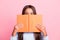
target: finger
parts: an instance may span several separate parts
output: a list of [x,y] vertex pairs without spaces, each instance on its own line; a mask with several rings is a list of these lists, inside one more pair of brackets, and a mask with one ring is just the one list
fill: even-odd
[[44,30],[45,28],[45,27],[39,24],[38,25],[37,23],[36,28],[40,30]]
[[16,24],[14,28],[18,30],[19,28],[19,24]]
[[23,28],[23,24],[18,24],[19,28]]
[[37,28],[41,28],[41,25],[39,24],[36,25]]

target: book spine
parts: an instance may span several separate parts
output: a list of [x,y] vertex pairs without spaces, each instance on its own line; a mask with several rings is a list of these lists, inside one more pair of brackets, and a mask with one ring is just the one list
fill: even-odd
[[29,14],[28,16],[28,33],[30,29],[29,30],[30,26],[29,23],[30,23],[29,19],[30,20]]

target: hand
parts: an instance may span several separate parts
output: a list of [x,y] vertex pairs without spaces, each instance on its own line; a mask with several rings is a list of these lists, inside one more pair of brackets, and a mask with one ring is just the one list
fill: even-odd
[[23,24],[18,24],[14,26],[14,30],[18,30],[17,31],[22,28],[23,28]]
[[44,33],[44,37],[45,36],[47,35],[46,30],[47,29],[43,26],[39,24],[37,24],[36,27],[38,30]]
[[39,24],[37,24],[36,27],[39,31],[41,31],[45,30],[45,27]]
[[16,26],[15,24],[12,34],[12,36],[15,36],[19,29],[23,28],[23,24],[17,24]]

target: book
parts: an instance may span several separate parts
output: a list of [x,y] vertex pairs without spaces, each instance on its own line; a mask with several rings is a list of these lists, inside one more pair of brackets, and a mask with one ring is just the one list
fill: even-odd
[[38,24],[42,25],[42,15],[17,15],[17,24],[23,24],[23,28],[21,28],[17,31],[20,32],[40,32],[36,27],[37,23]]

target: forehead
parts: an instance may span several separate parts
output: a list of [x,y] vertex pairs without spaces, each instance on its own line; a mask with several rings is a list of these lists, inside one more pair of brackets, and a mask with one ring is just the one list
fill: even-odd
[[29,12],[34,11],[30,8],[28,8],[24,11],[27,12],[25,11]]

